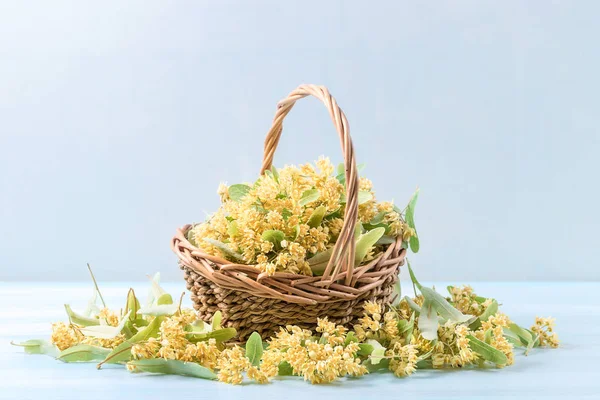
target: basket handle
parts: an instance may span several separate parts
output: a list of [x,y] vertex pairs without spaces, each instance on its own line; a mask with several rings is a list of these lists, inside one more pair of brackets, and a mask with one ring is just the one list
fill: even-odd
[[345,115],[333,97],[325,87],[309,84],[299,86],[284,99],[279,102],[272,126],[267,134],[264,145],[264,153],[261,174],[271,168],[274,154],[281,136],[283,120],[298,100],[311,95],[322,101],[328,110],[339,136],[344,159],[346,183],[346,196],[347,200],[343,224],[337,241],[334,246],[331,258],[325,270],[321,280],[329,284],[333,283],[340,272],[346,272],[345,284],[349,285],[352,279],[354,264],[355,244],[354,231],[358,216],[358,197],[359,181],[354,150],[349,131],[349,125]]

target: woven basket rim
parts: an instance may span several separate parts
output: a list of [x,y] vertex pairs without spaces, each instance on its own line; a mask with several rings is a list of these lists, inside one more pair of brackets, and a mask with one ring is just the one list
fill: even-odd
[[353,278],[350,285],[345,285],[347,271],[343,271],[334,277],[334,283],[323,282],[320,276],[311,276],[282,272],[276,272],[270,276],[261,270],[255,265],[237,264],[217,256],[211,255],[189,242],[185,234],[194,226],[189,224],[178,229],[171,241],[171,248],[179,258],[179,262],[222,288],[246,292],[261,297],[280,299],[290,303],[315,305],[320,302],[335,302],[355,299],[364,293],[382,284],[389,275],[396,273],[399,266],[403,265],[406,253],[401,237],[397,237],[395,242],[385,247],[385,251],[374,259],[355,268],[353,272]]

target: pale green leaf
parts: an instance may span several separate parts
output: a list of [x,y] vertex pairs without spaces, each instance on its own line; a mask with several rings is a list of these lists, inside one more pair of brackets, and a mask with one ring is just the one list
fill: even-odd
[[279,174],[277,169],[273,164],[271,167],[271,171],[273,178],[275,181],[275,182],[279,183]]
[[263,241],[264,240],[272,243],[278,248],[280,247],[281,243],[285,238],[285,234],[282,231],[278,230],[268,230],[264,232],[263,233],[261,237]]
[[247,185],[243,184],[235,184],[230,186],[229,185],[228,192],[229,198],[237,202],[241,201],[248,193],[250,191],[251,187]]
[[136,320],[136,315],[138,311],[141,308],[138,300],[133,289],[131,288],[130,287],[127,297],[125,312],[130,312],[130,316],[129,318],[132,322]]
[[415,226],[414,217],[415,208],[418,198],[420,189],[417,189],[411,198],[407,207],[406,212],[405,218],[407,223],[411,228],[415,230],[415,236],[412,236],[409,240],[410,248],[413,253],[417,253],[420,246],[417,231]]
[[96,314],[100,312],[100,308],[96,305],[97,301],[98,293],[94,288],[92,296],[88,301],[88,303],[86,309],[83,314],[84,316],[89,317],[94,314]]
[[221,311],[216,311],[213,315],[211,323],[212,329],[212,330],[216,330],[221,328],[222,319],[223,319]]
[[386,235],[383,235],[376,243],[376,245],[390,245],[396,242],[396,240],[394,237]]
[[303,192],[299,201],[299,205],[304,206],[313,202],[319,199],[320,195],[318,190],[316,189],[311,189]]
[[355,266],[360,265],[360,264],[366,256],[368,252],[383,235],[385,232],[385,228],[377,228],[359,236],[356,242],[355,251]]
[[413,284],[419,289],[423,288],[422,287],[422,286],[418,281],[411,267],[410,262],[407,258],[407,265],[409,272],[410,277]]
[[165,293],[164,289],[159,285],[160,281],[160,273],[157,271],[151,279],[151,286],[148,292],[146,303],[147,306],[152,306],[161,294]]
[[105,359],[107,355],[111,353],[111,350],[106,348],[84,344],[80,344],[64,350],[58,355],[58,359],[64,362],[81,362],[100,361]]
[[237,332],[235,328],[219,328],[221,329],[212,330],[207,332],[201,333],[191,332],[186,335],[186,337],[190,342],[195,343],[201,341],[206,341],[212,338],[219,342],[225,342],[237,336]]
[[208,243],[212,245],[221,251],[222,254],[227,257],[230,257],[238,261],[244,261],[242,255],[238,253],[229,247],[229,246],[222,242],[211,238],[204,238],[203,240]]
[[421,287],[420,289],[425,299],[430,301],[432,305],[440,315],[442,318],[456,322],[465,322],[472,318],[471,316],[462,314],[459,310],[455,308],[442,296],[434,290],[426,287]]
[[69,319],[73,323],[80,326],[89,326],[100,325],[100,322],[98,318],[88,317],[79,314],[73,311],[69,305],[65,304],[64,306]]
[[171,295],[167,293],[163,293],[165,294],[160,295],[157,300],[157,305],[169,305],[173,304],[173,299]]
[[529,331],[525,329],[514,323],[511,323],[508,328],[511,331],[518,336],[523,345],[523,346],[527,346],[533,341],[533,337]]
[[178,304],[164,304],[148,307],[143,307],[138,310],[138,314],[144,315],[159,316],[171,316],[177,312],[179,308]]
[[239,234],[239,230],[238,226],[237,221],[233,220],[228,222],[227,232],[230,237],[234,237],[238,235]]
[[246,356],[250,361],[253,366],[258,367],[260,363],[262,357],[263,351],[262,339],[259,333],[253,332],[248,339],[246,343]]
[[487,321],[489,318],[497,313],[499,308],[498,303],[494,298],[490,304],[479,317],[480,321]]
[[161,358],[153,358],[151,359],[145,359],[130,361],[128,364],[136,368],[136,370],[149,373],[166,374],[170,374],[194,377],[205,379],[216,379],[215,373],[209,369],[193,362],[186,362],[175,360],[169,360]]
[[392,297],[393,299],[392,306],[398,306],[401,300],[401,283],[399,277],[398,278],[393,287]]
[[382,360],[385,355],[386,348],[380,344],[377,340],[370,339],[365,342],[370,345],[371,345],[373,349],[370,353],[370,358],[371,362],[373,365],[377,365]]
[[419,317],[418,323],[418,327],[421,332],[422,337],[427,340],[437,340],[438,336],[437,334],[438,326],[438,316],[435,308],[433,305],[431,299],[425,298]]
[[121,320],[116,327],[105,325],[90,326],[81,328],[80,332],[86,336],[94,337],[104,339],[112,339],[119,335],[123,329],[128,319],[130,312],[128,312]]
[[373,199],[373,195],[372,192],[368,191],[359,191],[358,194],[358,204],[361,205],[370,201]]
[[106,357],[102,363],[117,363],[129,360],[131,357],[131,349],[134,344],[144,341],[146,341],[150,338],[155,338],[159,336],[159,329],[165,317],[157,317],[150,322],[147,326],[140,330],[131,338],[115,347]]
[[325,206],[321,205],[314,210],[309,219],[307,223],[308,226],[312,228],[316,228],[316,227],[320,226],[323,219],[327,210]]
[[410,297],[406,296],[404,298],[411,309],[417,313],[421,314],[421,307],[413,301]]
[[493,347],[486,343],[478,339],[472,335],[466,335],[469,341],[469,345],[471,349],[485,360],[493,363],[497,365],[505,365],[508,361],[506,355],[502,352]]
[[52,357],[56,357],[59,353],[58,348],[49,342],[45,340],[39,339],[32,339],[24,342],[11,342],[11,346],[12,345],[24,348],[25,353],[32,354],[42,354],[47,355]]

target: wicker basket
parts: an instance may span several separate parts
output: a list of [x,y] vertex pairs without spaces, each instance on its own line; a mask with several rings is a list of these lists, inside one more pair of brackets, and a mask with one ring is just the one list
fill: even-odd
[[343,226],[329,263],[323,275],[312,277],[282,272],[269,276],[253,266],[233,263],[225,259],[208,254],[188,241],[186,235],[192,224],[179,228],[171,243],[172,250],[178,255],[180,267],[184,270],[188,290],[201,319],[208,321],[216,311],[221,311],[223,316],[223,326],[234,327],[238,332],[238,340],[243,340],[256,330],[264,337],[271,335],[281,327],[292,324],[308,329],[316,327],[317,317],[328,317],[330,321],[351,327],[363,313],[363,304],[367,301],[374,301],[386,305],[391,301],[399,267],[403,265],[406,251],[400,238],[386,248],[383,254],[363,265],[354,268],[354,233],[358,212],[358,172],[347,120],[343,112],[325,87],[313,85],[301,85],[280,102],[271,128],[266,137],[261,174],[270,169],[275,151],[281,135],[283,120],[298,100],[311,95],[321,100],[327,108],[339,135],[345,164],[347,200]]

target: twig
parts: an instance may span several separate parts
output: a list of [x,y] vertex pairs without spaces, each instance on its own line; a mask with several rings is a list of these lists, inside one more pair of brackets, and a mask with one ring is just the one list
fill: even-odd
[[106,304],[100,291],[96,280],[92,271],[91,267],[89,263],[87,263],[87,266],[94,284],[95,286],[95,288],[100,298],[104,308],[106,308]]

